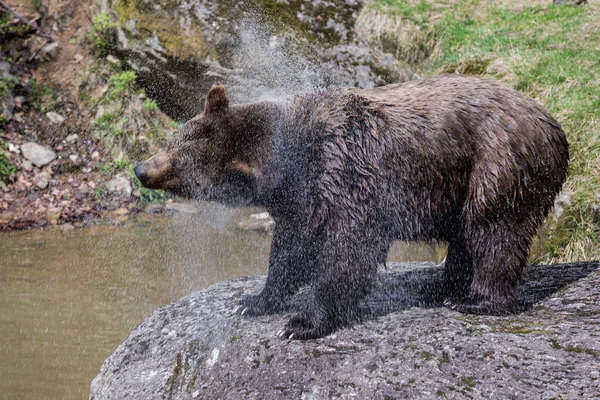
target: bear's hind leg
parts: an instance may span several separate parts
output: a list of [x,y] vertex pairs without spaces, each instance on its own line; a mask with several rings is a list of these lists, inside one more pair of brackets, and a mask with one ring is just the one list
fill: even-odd
[[450,307],[464,313],[491,315],[504,315],[515,311],[517,302],[517,295],[519,283],[526,264],[529,245],[533,234],[533,224],[526,226],[515,221],[513,225],[510,221],[490,222],[487,226],[471,231],[467,238],[467,242],[473,259],[474,273],[469,295],[462,299],[446,302]]

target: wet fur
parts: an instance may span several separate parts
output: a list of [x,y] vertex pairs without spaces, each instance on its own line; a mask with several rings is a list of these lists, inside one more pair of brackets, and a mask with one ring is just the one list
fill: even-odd
[[[263,293],[242,301],[249,315],[269,314],[284,309],[287,300],[303,285],[310,284],[310,300],[304,311],[290,318],[281,335],[302,339],[321,337],[353,321],[358,303],[367,295],[378,265],[384,264],[391,240],[434,240],[450,243],[445,269],[447,305],[463,312],[482,314],[506,314],[514,308],[516,292],[525,265],[531,239],[551,208],[568,172],[568,144],[560,125],[539,104],[496,82],[469,77],[448,75],[368,90],[340,89],[303,96],[284,104],[258,103],[220,108],[224,114],[205,112],[203,124],[214,117],[211,145],[220,161],[210,163],[213,178],[200,182],[194,176],[179,184],[192,196],[238,205],[260,205],[266,207],[276,221],[267,281]],[[193,176],[199,173],[183,168],[179,174]],[[228,165],[237,171],[235,179],[229,177]],[[190,124],[183,130],[194,131]]]

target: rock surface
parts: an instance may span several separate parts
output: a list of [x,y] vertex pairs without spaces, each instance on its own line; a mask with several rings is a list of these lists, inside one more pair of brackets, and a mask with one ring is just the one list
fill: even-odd
[[[245,318],[231,314],[241,297],[259,292],[265,277],[250,277],[219,283],[159,309],[149,316],[105,362],[100,373],[92,382],[90,399],[320,399],[343,398],[368,399],[497,398],[508,399],[591,398],[600,392],[600,263],[592,262],[530,267],[521,289],[522,313],[504,317],[482,317],[463,315],[442,307],[438,288],[441,281],[441,267],[431,263],[389,264],[386,270],[380,272],[373,292],[364,305],[364,322],[321,339],[302,342],[281,340],[275,336],[288,315]],[[299,308],[305,292],[295,297],[293,308]]]
[[248,217],[237,223],[237,228],[244,230],[257,231],[263,233],[270,233],[274,228],[275,222],[268,212],[262,212],[260,213],[255,213],[248,216]]
[[38,167],[42,167],[48,164],[55,159],[56,153],[51,149],[47,147],[31,142],[27,142],[20,146],[23,156],[29,161],[33,164]]
[[324,2],[320,0],[251,0],[244,2],[192,0],[161,0],[151,3],[139,0],[115,0],[108,5],[107,0],[96,0],[100,8],[117,15],[115,55],[127,62],[136,72],[148,94],[157,101],[162,110],[177,120],[187,120],[203,110],[204,95],[215,81],[220,80],[228,87],[230,96],[234,102],[246,102],[293,95],[331,85],[370,87],[404,79],[405,75],[394,56],[369,47],[366,42],[358,40],[354,32],[354,25],[364,0],[337,0]]

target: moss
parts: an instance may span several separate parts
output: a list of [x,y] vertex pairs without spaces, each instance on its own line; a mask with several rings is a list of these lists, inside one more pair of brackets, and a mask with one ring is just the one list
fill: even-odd
[[198,24],[191,24],[189,28],[185,29],[181,27],[178,21],[174,20],[176,7],[179,2],[166,0],[159,1],[160,9],[156,9],[149,3],[137,0],[117,0],[113,5],[113,9],[118,15],[120,26],[127,27],[130,21],[135,21],[141,40],[146,40],[156,35],[164,51],[166,56],[178,59],[199,59],[203,60],[208,57],[217,58],[217,54],[207,42],[204,32]]
[[567,345],[563,347],[564,351],[569,352],[571,352],[581,354],[586,354],[591,355],[595,357],[599,357],[600,356],[600,352],[596,350],[584,347]]
[[167,380],[166,385],[166,389],[170,399],[172,395],[173,389],[174,389],[175,383],[182,369],[182,357],[181,353],[177,353],[173,362],[173,366],[171,374]]
[[434,355],[431,353],[426,351],[422,351],[419,355],[420,359],[425,360],[429,360],[433,359]]
[[414,378],[408,378],[402,385],[402,387],[408,387],[415,383],[416,381],[416,379]]
[[263,363],[264,364],[270,364],[274,357],[274,355],[272,354],[270,355],[268,355],[264,358]]
[[531,327],[520,325],[499,325],[494,328],[494,332],[510,333],[517,334],[545,334],[549,332],[543,329],[539,329]]
[[371,372],[371,373],[378,369],[378,365],[375,363],[369,363],[364,366],[364,367],[367,371]]
[[477,383],[473,377],[467,376],[461,376],[460,379],[463,384],[470,388],[475,387]]

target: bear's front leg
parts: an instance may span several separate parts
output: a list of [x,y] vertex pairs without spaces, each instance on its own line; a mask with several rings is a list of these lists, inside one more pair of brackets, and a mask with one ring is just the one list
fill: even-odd
[[297,291],[300,287],[308,283],[314,271],[315,257],[311,241],[303,236],[295,223],[286,221],[280,221],[276,223],[270,253],[268,274],[265,286],[259,295],[247,297],[240,302],[239,312],[243,315],[261,315],[272,314],[284,310],[288,301]]
[[309,299],[303,311],[291,317],[284,327],[278,334],[281,338],[301,339],[299,340],[318,338],[331,333],[357,319],[358,305],[366,296],[369,292],[379,264],[385,263],[388,247],[380,237],[373,233],[355,228],[352,234],[344,235],[334,231],[321,247],[318,257],[318,268],[314,283],[311,289]]

